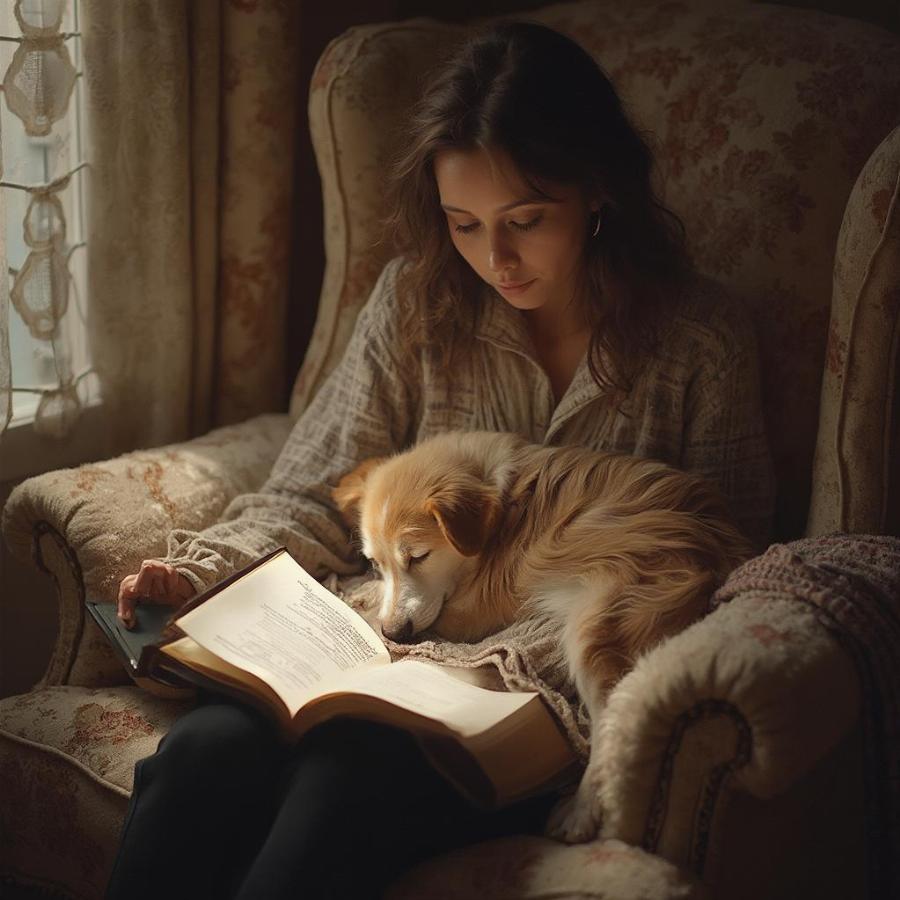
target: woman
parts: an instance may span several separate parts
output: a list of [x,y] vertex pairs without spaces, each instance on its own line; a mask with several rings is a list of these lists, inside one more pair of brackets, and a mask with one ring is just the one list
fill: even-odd
[[[508,22],[482,31],[462,46],[435,76],[411,118],[412,141],[394,166],[392,213],[385,222],[400,254],[385,267],[356,325],[344,358],[297,423],[265,486],[232,502],[220,522],[200,533],[172,531],[166,559],[148,561],[120,584],[119,615],[128,624],[138,595],[175,605],[282,543],[315,577],[358,573],[361,564],[330,498],[330,488],[362,459],[395,451],[447,428],[516,431],[537,442],[570,443],[654,457],[716,480],[749,534],[763,546],[771,517],[773,486],[760,409],[755,344],[747,319],[716,285],[693,274],[675,217],[656,200],[650,185],[652,156],[625,116],[614,90],[592,59],[572,41],[540,25]],[[556,797],[536,797],[490,815],[473,809],[429,767],[408,734],[372,723],[343,721],[320,726],[293,748],[282,745],[267,722],[241,707],[211,696],[175,724],[154,755],[136,764],[135,785],[108,896],[149,896],[179,883],[187,897],[374,897],[414,862],[451,847],[505,833],[540,833]],[[425,806],[441,814],[416,814]]]

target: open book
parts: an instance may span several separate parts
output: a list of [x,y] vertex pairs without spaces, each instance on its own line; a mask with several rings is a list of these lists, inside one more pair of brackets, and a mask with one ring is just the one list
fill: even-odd
[[562,732],[538,693],[495,691],[472,684],[461,670],[407,658],[393,663],[386,647],[367,621],[307,573],[282,547],[190,600],[167,621],[161,618],[172,610],[145,604],[137,607],[139,632],[126,630],[117,622],[115,604],[87,604],[137,682],[158,687],[157,693],[176,692],[194,684],[234,696],[261,709],[277,720],[285,736],[297,740],[314,725],[337,716],[364,718],[404,728],[414,735],[435,767],[479,806],[491,809],[574,779],[577,760]]

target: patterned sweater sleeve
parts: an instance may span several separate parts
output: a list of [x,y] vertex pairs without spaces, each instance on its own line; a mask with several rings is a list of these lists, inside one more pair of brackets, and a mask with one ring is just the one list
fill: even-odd
[[390,454],[405,447],[411,441],[419,402],[418,360],[406,357],[397,333],[399,313],[394,287],[400,258],[388,262],[359,316],[344,355],[294,426],[266,482],[255,492],[237,496],[226,508],[218,522],[200,532],[178,529],[169,533],[166,561],[202,590],[282,544],[314,577],[321,578],[332,572],[344,575],[360,572],[360,560],[351,543],[349,532],[329,494],[340,477],[365,458]]
[[738,306],[723,309],[712,330],[714,335],[689,384],[686,396],[681,467],[706,476],[715,482],[729,500],[737,522],[760,552],[770,543],[774,508],[775,482],[762,411],[756,337],[749,316]]

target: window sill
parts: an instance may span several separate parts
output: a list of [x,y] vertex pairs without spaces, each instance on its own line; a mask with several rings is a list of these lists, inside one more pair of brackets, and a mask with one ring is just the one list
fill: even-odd
[[69,468],[107,457],[105,431],[103,423],[103,405],[101,400],[93,400],[84,404],[81,418],[71,434],[61,439],[49,438],[35,433],[33,419],[14,420],[0,436],[0,483],[17,482],[29,477],[64,468]]

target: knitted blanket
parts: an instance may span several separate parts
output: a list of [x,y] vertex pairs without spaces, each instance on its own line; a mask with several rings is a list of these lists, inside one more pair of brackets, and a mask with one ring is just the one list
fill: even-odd
[[725,602],[760,596],[792,599],[813,607],[819,620],[852,658],[859,678],[862,698],[866,839],[869,897],[891,898],[900,896],[900,721],[900,539],[886,536],[831,535],[775,545],[734,571],[712,598],[713,609]]

